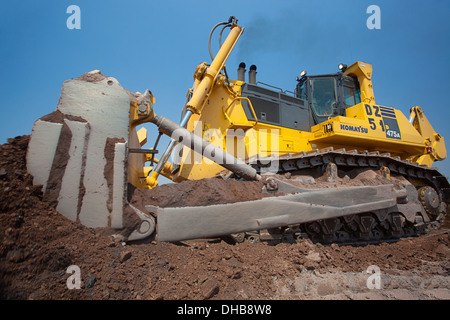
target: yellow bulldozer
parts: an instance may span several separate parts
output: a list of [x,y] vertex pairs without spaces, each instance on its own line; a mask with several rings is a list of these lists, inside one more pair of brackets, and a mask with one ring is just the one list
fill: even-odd
[[[301,72],[293,92],[283,90],[256,80],[256,66],[250,66],[248,77],[245,62],[239,65],[236,81],[229,78],[225,63],[244,30],[233,16],[227,21],[217,24],[212,30],[210,36],[220,27],[220,41],[225,30],[230,29],[215,57],[210,50],[212,63],[203,62],[195,68],[193,88],[188,89],[179,124],[157,114],[156,101],[151,91],[132,93],[122,87],[116,79],[103,75],[97,69],[64,83],[56,111],[37,120],[33,127],[27,154],[28,171],[34,176],[34,183],[43,186],[44,197],[53,202],[60,213],[89,227],[109,227],[119,230],[124,229],[130,216],[138,220],[123,238],[128,241],[151,238],[161,241],[172,241],[226,236],[238,241],[260,241],[266,239],[289,239],[300,242],[304,238],[333,242],[384,240],[417,234],[438,228],[443,222],[450,197],[448,180],[431,165],[446,158],[445,139],[433,130],[421,107],[411,107],[409,120],[396,108],[376,104],[372,82],[372,68],[370,64],[358,61],[350,65],[340,64],[336,73],[321,75],[308,75],[306,71]],[[213,178],[262,182],[261,199],[203,206],[161,207],[144,204],[138,207],[130,202],[130,190],[145,190],[157,188],[160,174],[175,182]],[[143,149],[147,142],[146,122],[158,126],[159,135],[153,148]],[[170,142],[159,157],[157,148],[159,139],[162,134],[170,136]],[[365,177],[354,184],[353,177]]]

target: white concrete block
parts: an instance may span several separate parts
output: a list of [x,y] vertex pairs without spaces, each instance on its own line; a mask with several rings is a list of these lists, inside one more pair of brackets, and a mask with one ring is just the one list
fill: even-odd
[[[107,138],[115,138],[128,140],[130,99],[126,92],[114,78],[109,77],[97,82],[89,82],[75,79],[65,81],[61,93],[57,109],[64,114],[84,118],[89,124],[90,132],[86,150],[87,154],[85,162],[83,184],[85,191],[79,215],[80,222],[89,227],[105,227],[110,226],[111,218],[107,205],[109,198],[109,190],[106,178],[104,176],[104,170],[106,163],[104,152]],[[114,215],[119,215],[117,210]],[[115,209],[119,210],[117,204]]]
[[[115,78],[107,77],[102,80],[93,82],[77,79],[68,80],[64,82],[57,108],[62,113],[56,113],[52,119],[56,122],[64,122],[64,131],[63,124],[37,120],[34,126],[27,156],[28,171],[34,175],[34,183],[47,186],[50,177],[54,186],[52,195],[58,201],[57,210],[69,219],[79,221],[87,227],[111,227],[117,229],[124,228],[124,205],[129,206],[126,198],[128,166],[141,168],[144,164],[144,155],[140,154],[127,155],[127,146],[134,148],[140,147],[139,139],[134,129],[130,135],[129,122],[130,98],[126,91]],[[130,234],[130,239],[139,239],[147,236],[155,231],[155,223],[152,218],[133,208],[142,221],[139,227]],[[62,162],[52,175],[52,166],[56,152]],[[70,141],[61,141],[62,150],[56,150],[61,136],[63,140],[71,136]],[[144,143],[143,129],[140,135]],[[70,129],[71,135],[65,130]],[[61,181],[56,180],[61,175]]]
[[125,191],[127,181],[126,180],[126,170],[127,170],[125,161],[126,157],[126,143],[115,143],[114,162],[114,166],[113,170],[114,174],[113,179],[113,185],[112,202],[113,204],[111,216],[111,227],[119,229],[123,227],[123,214],[124,202],[126,199]]
[[89,131],[88,124],[84,122],[72,121],[66,119],[65,122],[71,130],[72,136],[69,152],[70,157],[66,166],[65,173],[62,180],[60,192],[58,198],[58,204],[56,209],[65,216],[73,221],[77,221],[77,213],[80,191],[80,181],[83,175],[83,169],[82,167],[86,138]]
[[45,191],[53,162],[62,127],[62,124],[49,122],[40,120],[37,120],[34,124],[32,131],[31,138],[28,146],[27,157],[27,171],[33,175],[33,185],[43,185],[43,191]]

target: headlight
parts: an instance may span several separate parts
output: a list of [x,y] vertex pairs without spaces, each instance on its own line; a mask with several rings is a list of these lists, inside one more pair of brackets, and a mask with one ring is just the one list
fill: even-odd
[[347,65],[346,64],[342,64],[342,63],[338,65],[339,70],[343,72],[347,69]]

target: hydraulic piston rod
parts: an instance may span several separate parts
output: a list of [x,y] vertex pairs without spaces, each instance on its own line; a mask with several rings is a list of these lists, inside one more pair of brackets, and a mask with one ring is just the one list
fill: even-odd
[[[176,142],[174,138],[171,138],[170,142],[166,148],[153,172],[151,173],[150,177],[147,178],[147,183],[152,187],[156,186],[158,177],[171,154],[173,149],[175,146]],[[185,126],[192,114],[192,112],[191,111],[187,111],[181,122],[179,127],[183,128]],[[156,123],[155,121],[159,118],[155,115],[152,122]],[[171,133],[167,135],[171,136]],[[160,131],[164,133],[166,132]]]
[[[174,126],[170,128],[174,130],[160,131],[172,137],[173,131],[184,127],[187,123],[193,113],[200,114],[214,84],[222,69],[224,68],[226,60],[236,44],[243,30],[237,23],[236,17],[230,17],[229,22],[218,24],[225,25],[231,29],[229,34],[209,67],[204,63],[198,66],[194,76],[194,89],[190,99],[186,106],[187,111],[179,126],[171,121]],[[240,161],[238,167],[234,167],[238,160],[228,154],[223,154],[223,150],[219,149],[208,143],[208,146],[196,138],[186,130],[183,134],[187,137],[192,136],[191,141],[196,141],[198,147],[203,146],[206,148],[216,148],[213,154],[225,157],[219,162],[213,159],[213,161],[222,165],[227,168],[231,166],[229,170],[234,172],[240,176],[247,179],[255,179],[256,175],[256,170],[250,171],[251,167]],[[171,154],[176,143],[175,139],[172,138],[169,143],[156,167],[146,181],[150,188],[157,186],[157,180],[161,171]],[[157,123],[159,119],[168,120],[163,117],[159,118],[155,116],[151,122]],[[229,161],[226,164],[222,162],[225,158]],[[244,169],[243,165],[249,168]]]
[[195,151],[200,152],[204,156],[234,173],[240,177],[249,180],[259,180],[260,178],[255,169],[241,160],[236,158],[223,150],[198,136],[172,121],[162,116],[155,116],[151,121],[156,124],[161,132],[172,137],[169,147],[173,149],[172,140],[174,145],[178,141],[179,142]]

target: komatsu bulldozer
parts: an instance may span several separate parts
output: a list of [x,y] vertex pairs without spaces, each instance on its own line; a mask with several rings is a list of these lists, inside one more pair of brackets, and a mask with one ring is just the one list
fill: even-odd
[[[229,78],[225,63],[244,30],[233,16],[227,21],[217,24],[212,30],[210,36],[220,27],[220,47],[215,57],[210,50],[212,62],[199,64],[195,70],[193,87],[188,90],[179,123],[157,114],[156,101],[151,91],[132,93],[122,87],[115,78],[102,75],[98,69],[64,82],[56,111],[37,120],[33,127],[27,154],[27,165],[35,183],[43,186],[44,198],[54,203],[60,213],[89,227],[109,227],[127,232],[121,233],[126,241],[150,238],[160,241],[171,241],[228,236],[237,241],[259,241],[263,239],[289,239],[300,242],[304,238],[333,242],[382,240],[414,235],[438,228],[444,219],[450,197],[448,180],[431,165],[446,158],[445,139],[433,130],[421,107],[411,107],[408,120],[397,108],[376,104],[372,82],[372,68],[370,64],[358,61],[349,66],[340,64],[336,73],[321,75],[309,75],[303,70],[292,93],[256,80],[256,66],[252,65],[247,75],[245,62],[239,65],[236,81]],[[141,206],[130,202],[130,191],[160,188],[158,181],[160,174],[176,183],[211,178],[258,181],[262,183],[260,199],[198,206],[160,207],[146,203],[145,191]],[[145,123],[156,124],[160,134],[152,148],[144,148],[148,142]],[[170,142],[160,156],[157,147],[161,134],[170,135]],[[226,29],[230,29],[222,44],[222,35]],[[362,176],[356,184],[353,178]]]

